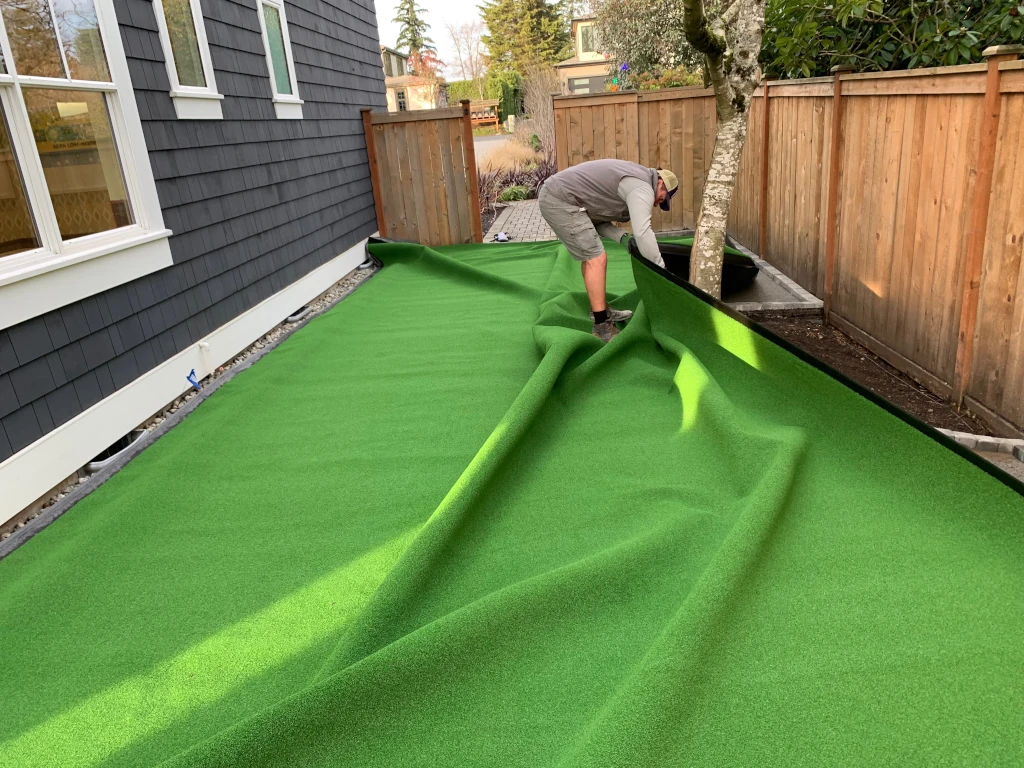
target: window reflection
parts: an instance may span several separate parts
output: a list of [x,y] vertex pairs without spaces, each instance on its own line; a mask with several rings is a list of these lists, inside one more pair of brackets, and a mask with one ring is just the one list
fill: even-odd
[[179,83],[184,86],[205,87],[207,83],[203,70],[190,0],[163,0],[163,8],[174,60],[175,67]]
[[75,80],[91,80],[109,82],[110,77],[99,29],[94,0],[52,0],[53,7],[71,78]]
[[288,69],[280,13],[276,7],[264,3],[263,10],[270,55],[273,67],[273,79],[276,87],[275,92],[282,95],[292,94],[291,82]]
[[65,240],[133,224],[122,171],[112,133],[110,118],[103,93],[95,92],[22,88],[36,144],[61,234]]
[[4,114],[0,110],[0,257],[36,248],[40,245],[25,196],[24,187],[12,148]]
[[[23,75],[109,82],[110,78],[98,25],[98,20],[93,0],[52,0],[52,7],[44,0],[2,0],[3,15],[11,45],[15,65],[19,73]],[[65,72],[54,24],[54,17],[69,72]]]
[[57,43],[50,7],[44,0],[4,0],[2,4],[4,20],[13,58],[18,71],[21,75],[62,78],[66,76]]

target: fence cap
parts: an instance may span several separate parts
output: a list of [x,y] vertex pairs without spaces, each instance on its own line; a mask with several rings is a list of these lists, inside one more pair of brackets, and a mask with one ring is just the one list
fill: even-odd
[[834,74],[844,72],[851,72],[856,71],[856,67],[851,64],[840,64],[834,66],[830,68],[830,72]]
[[983,50],[982,57],[989,57],[1003,55],[1019,55],[1024,54],[1024,45],[1018,44],[1004,45],[991,46]]

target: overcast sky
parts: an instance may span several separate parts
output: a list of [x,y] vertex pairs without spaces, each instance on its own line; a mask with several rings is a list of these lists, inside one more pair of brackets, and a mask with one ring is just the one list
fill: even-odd
[[[448,66],[445,73],[450,80],[457,74],[450,66],[457,61],[445,26],[446,22],[458,24],[478,19],[480,15],[478,8],[481,0],[419,0],[419,5],[424,9],[423,18],[430,27],[429,33],[438,51],[439,56]],[[376,0],[378,26],[381,44],[394,48],[399,32],[399,26],[392,22],[397,4],[397,0]]]

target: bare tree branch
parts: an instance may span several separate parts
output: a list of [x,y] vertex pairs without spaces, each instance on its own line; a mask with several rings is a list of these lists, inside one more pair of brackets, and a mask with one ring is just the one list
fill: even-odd
[[486,73],[486,65],[481,38],[483,34],[483,24],[478,20],[457,24],[446,22],[445,26],[455,50],[458,61],[457,66],[461,79],[472,81],[481,99],[484,95],[484,81]]

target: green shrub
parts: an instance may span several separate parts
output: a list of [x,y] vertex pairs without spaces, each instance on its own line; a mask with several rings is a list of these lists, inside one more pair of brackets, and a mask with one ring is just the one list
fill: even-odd
[[472,80],[460,80],[446,83],[449,106],[457,106],[460,101],[464,99],[472,101],[480,100],[480,93],[476,86]]
[[532,133],[530,137],[530,145],[534,151],[540,152],[544,149],[540,137],[536,133]]
[[639,90],[655,90],[666,88],[703,85],[703,76],[698,72],[693,72],[681,66],[674,68],[666,68],[657,72],[640,73],[632,75],[632,86]]
[[513,185],[506,188],[499,194],[499,202],[509,202],[526,200],[528,196],[529,192],[526,186],[518,185]]

